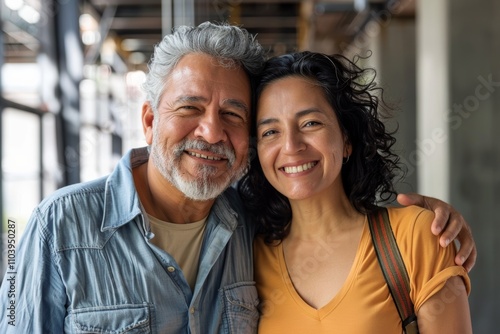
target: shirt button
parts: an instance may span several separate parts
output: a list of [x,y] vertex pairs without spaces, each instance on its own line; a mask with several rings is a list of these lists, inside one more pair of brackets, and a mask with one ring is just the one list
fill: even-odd
[[170,267],[167,267],[167,270],[170,272],[174,272],[175,270],[176,269],[172,266],[168,266]]
[[191,314],[194,314],[195,312],[195,308],[193,307],[191,307],[189,311],[190,311]]

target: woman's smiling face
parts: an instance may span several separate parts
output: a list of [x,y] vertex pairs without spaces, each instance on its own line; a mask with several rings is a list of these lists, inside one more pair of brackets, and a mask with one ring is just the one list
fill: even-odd
[[266,177],[277,190],[291,200],[304,199],[322,194],[326,191],[343,191],[342,182],[340,175],[343,158],[351,154],[351,148],[341,130],[335,113],[326,99],[322,88],[309,79],[298,76],[289,76],[271,82],[264,88],[257,104],[257,135],[259,159]]

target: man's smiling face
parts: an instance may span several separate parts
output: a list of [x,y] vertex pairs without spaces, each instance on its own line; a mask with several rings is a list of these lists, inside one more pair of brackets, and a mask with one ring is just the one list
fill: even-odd
[[239,67],[222,67],[215,58],[202,54],[190,54],[183,57],[166,80],[165,87],[153,123],[152,130],[146,134],[146,138],[151,147],[152,160],[155,166],[165,178],[189,198],[197,200],[206,200],[215,198],[231,184],[242,176],[248,164],[249,125],[250,101],[250,84],[247,74]]

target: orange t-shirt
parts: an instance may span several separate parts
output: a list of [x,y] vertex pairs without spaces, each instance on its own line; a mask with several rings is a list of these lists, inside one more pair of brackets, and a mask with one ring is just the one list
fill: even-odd
[[[401,321],[378,262],[372,242],[368,225],[365,223],[354,261],[344,285],[333,299],[322,308],[316,309],[308,305],[295,290],[289,277],[284,259],[282,244],[272,246],[266,245],[260,237],[256,238],[254,245],[254,262],[257,287],[261,301],[261,316],[258,329],[260,334],[299,333],[353,333],[402,333]],[[426,300],[442,289],[448,278],[460,275],[463,279],[468,293],[470,293],[470,281],[465,268],[454,265],[456,250],[453,244],[443,249],[439,244],[438,238],[431,233],[430,224],[433,218],[433,213],[418,207],[389,208],[389,216],[393,230],[410,278],[410,296],[417,312]]]

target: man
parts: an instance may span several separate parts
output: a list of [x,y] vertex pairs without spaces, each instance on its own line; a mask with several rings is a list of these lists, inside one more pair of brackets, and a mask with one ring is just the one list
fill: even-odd
[[[252,253],[253,230],[250,222],[245,221],[242,203],[231,185],[243,175],[248,165],[249,121],[251,106],[251,77],[258,72],[264,60],[264,50],[245,30],[233,26],[204,23],[197,27],[180,27],[171,35],[167,35],[156,48],[145,85],[147,99],[142,108],[143,129],[150,150],[143,148],[130,151],[108,177],[64,188],[47,198],[35,209],[17,250],[16,275],[4,278],[0,292],[2,303],[0,333],[94,333],[98,332],[185,333],[252,333],[256,331],[258,318],[258,300],[253,278]],[[460,215],[447,231],[453,236],[464,224]],[[465,256],[474,248],[471,236],[463,242],[468,245]],[[14,298],[9,297],[9,287],[12,280],[16,282]],[[452,211],[445,203],[437,207],[447,215]]]

